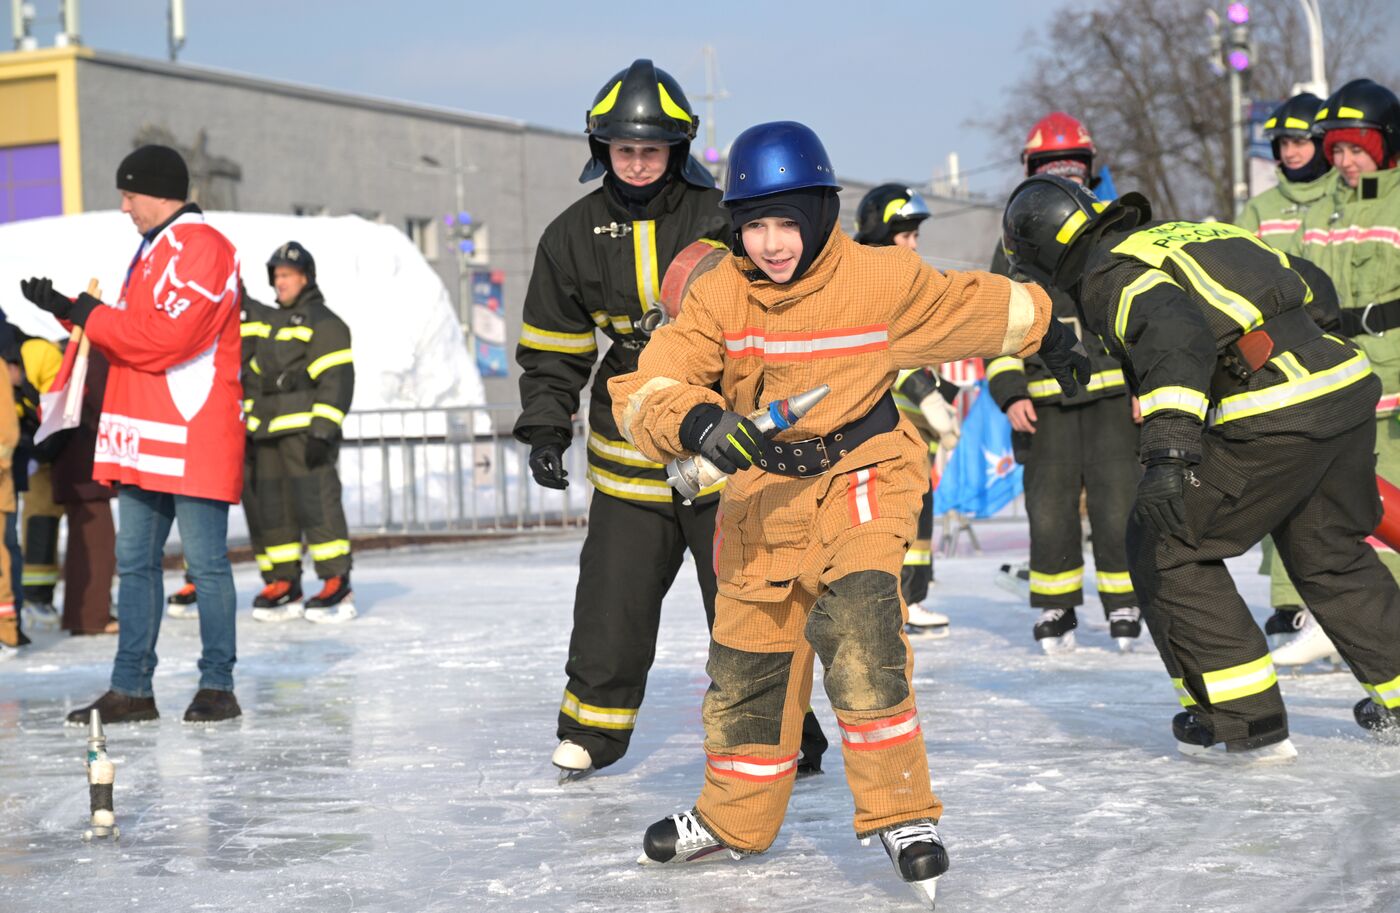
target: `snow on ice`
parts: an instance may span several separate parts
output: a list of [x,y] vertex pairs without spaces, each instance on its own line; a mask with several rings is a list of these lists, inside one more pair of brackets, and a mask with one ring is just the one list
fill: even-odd
[[[237,724],[192,728],[178,721],[196,687],[197,626],[165,622],[156,685],[160,722],[108,728],[121,841],[82,843],[87,811],[83,730],[62,726],[63,713],[105,689],[114,640],[43,636],[25,658],[0,666],[0,909],[9,913],[92,910],[384,913],[462,910],[464,903],[495,911],[799,913],[918,909],[912,890],[898,881],[882,850],[855,841],[839,751],[827,754],[827,774],[797,784],[783,833],[767,855],[738,862],[672,869],[637,866],[641,831],[664,814],[689,808],[700,785],[706,631],[693,576],[684,568],[666,609],[661,640],[632,752],[616,766],[581,783],[558,786],[549,762],[570,624],[579,538],[569,537],[357,555],[356,592],[364,617],[342,628],[258,625],[241,611],[238,693],[246,714]],[[1400,790],[1400,748],[1376,744],[1353,724],[1349,707],[1362,693],[1350,675],[1317,670],[1281,679],[1300,759],[1291,765],[1227,771],[1178,759],[1168,726],[1179,705],[1148,640],[1133,655],[1117,655],[1096,602],[1081,612],[1080,649],[1069,656],[1044,657],[1029,637],[1034,614],[991,583],[997,565],[1025,554],[1024,528],[995,522],[981,527],[985,554],[939,561],[934,600],[954,621],[951,639],[914,641],[920,711],[953,867],[939,887],[939,911],[1346,911],[1400,911],[1400,863],[1392,849]],[[1257,552],[1230,565],[1258,616],[1266,615],[1267,580],[1256,575]],[[254,570],[242,568],[238,580],[244,606],[258,586]],[[836,728],[819,686],[813,701],[830,734]]]

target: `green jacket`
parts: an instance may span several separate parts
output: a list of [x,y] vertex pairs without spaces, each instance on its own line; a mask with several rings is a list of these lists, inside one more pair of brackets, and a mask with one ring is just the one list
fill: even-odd
[[[1400,170],[1394,169],[1362,175],[1356,188],[1348,187],[1336,171],[1327,176],[1329,205],[1313,206],[1305,216],[1302,254],[1327,272],[1333,280],[1343,309],[1363,309],[1370,304],[1400,300]],[[1380,337],[1362,333],[1354,338],[1367,355],[1383,383],[1384,397],[1377,411],[1378,417],[1396,412],[1395,394],[1400,393],[1400,330],[1391,330]]]
[[1238,226],[1254,233],[1269,245],[1290,254],[1302,254],[1303,220],[1309,210],[1327,196],[1336,173],[1332,170],[1310,182],[1293,182],[1286,179],[1279,167],[1277,185],[1251,198],[1246,204],[1236,222]]

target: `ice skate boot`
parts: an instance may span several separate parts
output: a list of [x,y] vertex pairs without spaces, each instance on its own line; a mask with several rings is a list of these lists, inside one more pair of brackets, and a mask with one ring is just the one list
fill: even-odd
[[[923,821],[887,828],[877,833],[899,876],[914,889],[930,910],[934,909],[936,882],[949,868],[949,857],[933,822]],[[863,838],[861,844],[868,845],[871,838]]]
[[996,585],[1007,591],[1024,599],[1029,597],[1029,564],[1025,562],[1014,564],[1002,564],[995,579]]
[[1112,610],[1108,615],[1110,635],[1116,642],[1121,653],[1127,653],[1132,651],[1134,643],[1141,634],[1141,614],[1138,607],[1132,606]]
[[560,771],[558,781],[561,784],[572,782],[585,778],[595,772],[591,757],[586,748],[565,738],[557,747],[552,756],[552,762]]
[[1305,612],[1306,619],[1298,633],[1281,646],[1272,651],[1273,662],[1279,666],[1301,666],[1322,659],[1327,659],[1336,667],[1341,667],[1342,659],[1335,646],[1310,612]]
[[353,592],[350,587],[349,574],[333,576],[325,580],[321,591],[305,603],[304,616],[306,620],[314,623],[329,624],[348,622],[358,616],[353,601]]
[[693,810],[682,814],[668,816],[648,827],[643,840],[643,853],[637,860],[643,865],[721,861],[725,859],[739,860],[740,854],[724,847],[701,823]]
[[21,650],[17,647],[12,647],[0,641],[0,662],[5,662],[19,657]]
[[1290,761],[1297,757],[1297,752],[1285,730],[1239,740],[1232,745],[1216,741],[1213,732],[1193,712],[1183,711],[1174,717],[1172,727],[1180,752],[1191,759],[1215,763],[1276,763]]
[[1074,631],[1077,626],[1077,617],[1075,608],[1048,608],[1043,610],[1033,629],[1033,635],[1047,655],[1072,651],[1076,644]]
[[275,580],[266,585],[254,599],[252,617],[259,622],[279,623],[297,619],[303,617],[303,594],[299,581]]
[[1298,633],[1306,622],[1308,613],[1301,606],[1279,606],[1266,621],[1264,630],[1271,650],[1281,647],[1294,635]]
[[829,743],[813,711],[809,708],[804,716],[801,738],[795,776],[799,780],[822,773],[821,759],[828,748]]
[[945,614],[927,609],[920,603],[915,603],[908,606],[908,621],[906,625],[907,633],[911,635],[919,635],[935,639],[940,639],[949,636],[950,630],[949,626],[950,620]]
[[26,599],[21,610],[24,626],[36,630],[42,629],[55,630],[60,626],[60,614],[53,604],[50,596],[49,600],[30,600]]
[[1390,741],[1400,741],[1400,714],[1384,707],[1369,697],[1361,700],[1354,707],[1354,716],[1358,725]]
[[196,589],[194,583],[187,580],[177,592],[168,597],[166,615],[170,618],[185,620],[198,620],[198,607],[196,599]]

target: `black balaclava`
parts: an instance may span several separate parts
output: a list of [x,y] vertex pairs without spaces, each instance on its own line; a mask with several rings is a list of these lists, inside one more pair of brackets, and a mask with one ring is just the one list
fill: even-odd
[[1329,171],[1331,167],[1322,147],[1322,140],[1318,138],[1313,138],[1314,154],[1311,160],[1299,169],[1290,169],[1280,163],[1280,169],[1287,180],[1294,183],[1307,183],[1321,177]]
[[[651,203],[678,175],[689,153],[689,143],[671,144],[667,166],[661,177],[649,184],[639,186],[630,184],[618,176],[613,168],[606,144],[590,138],[590,144],[597,144],[593,149],[595,156],[604,164],[606,171],[605,184],[610,187],[615,197],[628,209],[630,214],[640,218]],[[642,141],[638,141],[637,145],[647,145]]]
[[[839,218],[839,199],[837,191],[826,186],[800,189],[749,200],[737,201],[729,207],[732,227],[734,232],[734,252],[747,257],[742,240],[742,226],[753,220],[767,217],[790,218],[798,223],[803,245],[803,249],[792,277],[785,284],[789,284],[801,278],[822,250]],[[760,278],[768,277],[760,271]]]

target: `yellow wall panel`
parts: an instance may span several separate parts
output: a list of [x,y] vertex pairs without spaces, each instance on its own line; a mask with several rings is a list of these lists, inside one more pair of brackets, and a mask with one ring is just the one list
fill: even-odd
[[56,75],[0,82],[0,111],[6,112],[0,119],[0,145],[4,147],[54,142],[59,140],[59,114]]

